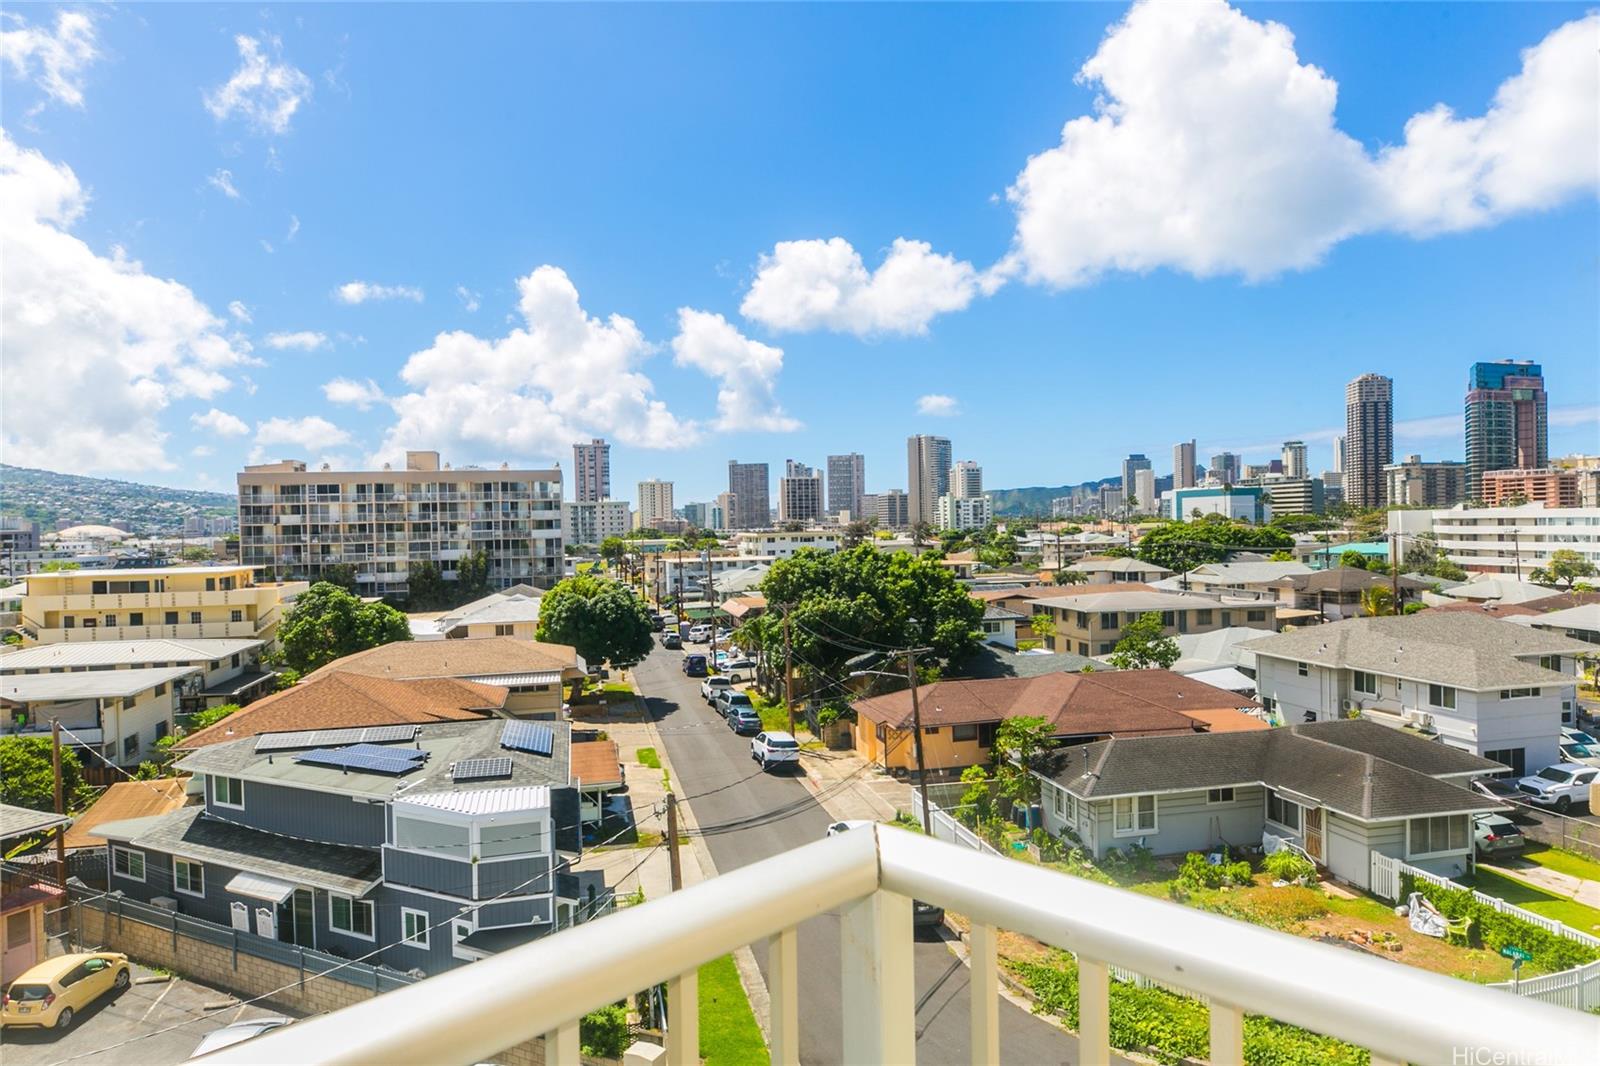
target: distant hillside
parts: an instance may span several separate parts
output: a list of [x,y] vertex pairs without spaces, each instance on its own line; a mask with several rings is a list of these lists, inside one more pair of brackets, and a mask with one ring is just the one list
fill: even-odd
[[188,516],[233,514],[238,503],[234,494],[162,487],[123,481],[64,474],[0,464],[0,514],[27,518],[39,523],[42,532],[53,530],[59,523],[78,524],[88,523],[112,525],[135,533],[172,533]]
[[[1077,484],[1052,487],[1027,487],[1011,489],[991,489],[986,492],[991,498],[993,513],[997,515],[1049,515],[1052,499],[1070,494]],[[1108,484],[1121,484],[1121,477],[1117,476],[1086,482],[1081,484],[1097,491],[1102,486]]]

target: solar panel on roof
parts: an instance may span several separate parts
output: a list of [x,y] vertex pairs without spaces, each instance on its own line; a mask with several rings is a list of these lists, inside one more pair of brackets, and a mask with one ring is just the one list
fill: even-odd
[[258,736],[254,750],[258,752],[317,747],[336,747],[359,743],[375,744],[407,741],[416,737],[419,727],[413,724],[293,731]]
[[369,755],[379,758],[401,759],[413,762],[425,760],[428,754],[425,750],[413,747],[390,746],[365,743],[359,743],[341,747],[339,750],[350,754]]
[[554,732],[553,727],[542,723],[518,721],[507,723],[502,730],[500,741],[501,747],[547,756],[553,754]]
[[359,751],[348,748],[330,749],[317,749],[300,753],[294,756],[296,763],[352,770],[357,770],[399,775],[407,773],[420,767],[422,761],[398,756],[409,749],[371,749]]
[[454,781],[461,781],[510,777],[514,765],[510,757],[490,757],[461,760],[454,765],[451,776]]

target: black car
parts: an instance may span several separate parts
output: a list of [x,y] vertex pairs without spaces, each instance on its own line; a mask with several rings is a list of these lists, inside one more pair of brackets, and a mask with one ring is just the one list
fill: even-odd
[[690,677],[708,677],[707,658],[702,654],[690,654],[684,656],[682,667],[684,674]]

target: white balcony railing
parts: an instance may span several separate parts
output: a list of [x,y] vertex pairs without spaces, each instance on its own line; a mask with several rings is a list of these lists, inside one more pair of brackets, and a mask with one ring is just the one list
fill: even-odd
[[1115,966],[1208,997],[1212,1063],[1241,1064],[1245,1014],[1265,1015],[1372,1049],[1374,1066],[1411,1062],[1595,1062],[1600,1045],[1600,1018],[1001,858],[986,856],[901,830],[880,827],[826,839],[329,1015],[315,1017],[206,1057],[206,1063],[432,1064],[482,1062],[508,1047],[544,1035],[546,1064],[578,1064],[578,1022],[585,1013],[664,980],[677,1015],[666,1048],[671,1066],[698,1063],[697,967],[745,944],[768,938],[772,1062],[797,1063],[799,1027],[797,925],[826,911],[841,907],[842,1041],[846,1063],[913,1063],[916,1057],[912,898],[939,904],[972,920],[970,1056],[974,1064],[999,1062],[996,929],[1011,929],[1078,954],[1080,981],[1079,1062],[1108,1062],[1110,969]]

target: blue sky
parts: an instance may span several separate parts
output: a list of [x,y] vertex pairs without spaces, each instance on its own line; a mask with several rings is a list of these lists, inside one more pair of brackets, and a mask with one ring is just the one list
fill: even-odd
[[1370,370],[1396,378],[1397,453],[1459,459],[1461,399],[1468,363],[1515,356],[1543,363],[1552,402],[1551,454],[1600,447],[1596,16],[1565,5],[1221,5],[1162,8],[1086,5],[957,6],[195,5],[13,9],[4,22],[1,180],[6,188],[4,461],[187,486],[228,487],[242,462],[287,456],[357,466],[409,447],[438,447],[452,462],[563,462],[578,436],[611,438],[616,495],[646,476],[675,480],[680,502],[724,490],[726,462],[865,452],[869,491],[905,486],[904,437],[940,432],[997,487],[1071,482],[1113,474],[1128,451],[1147,452],[1164,474],[1177,439],[1266,459],[1286,437],[1308,438],[1313,469],[1328,467],[1346,380]]

